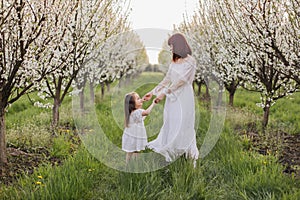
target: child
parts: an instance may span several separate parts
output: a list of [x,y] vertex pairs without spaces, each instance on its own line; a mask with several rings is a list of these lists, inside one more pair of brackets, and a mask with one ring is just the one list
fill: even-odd
[[126,162],[127,162],[132,158],[130,157],[135,157],[139,151],[144,150],[146,145],[147,145],[147,139],[146,130],[144,124],[144,119],[151,111],[155,103],[153,102],[146,110],[142,109],[143,101],[136,92],[131,92],[125,96],[124,108],[125,110],[125,128],[123,132],[122,141],[122,148],[126,153],[127,151],[126,158]]

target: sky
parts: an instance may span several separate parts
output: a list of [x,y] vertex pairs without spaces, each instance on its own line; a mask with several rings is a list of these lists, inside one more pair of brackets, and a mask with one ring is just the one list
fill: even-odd
[[143,41],[146,39],[148,41],[150,36],[152,40],[157,40],[155,44],[145,44],[150,63],[155,64],[157,63],[157,56],[159,52],[158,48],[162,46],[163,41],[167,39],[168,35],[173,29],[174,25],[179,25],[183,20],[183,15],[185,14],[189,17],[191,17],[196,9],[198,4],[198,0],[131,0],[131,6],[132,10],[130,14],[130,18],[131,24],[133,29],[137,31]]

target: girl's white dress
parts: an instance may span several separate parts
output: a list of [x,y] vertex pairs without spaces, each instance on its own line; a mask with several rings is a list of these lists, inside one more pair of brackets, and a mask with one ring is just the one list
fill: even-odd
[[[198,159],[199,153],[196,143],[196,136],[194,127],[195,119],[195,112],[194,93],[192,85],[195,74],[196,62],[194,58],[190,56],[186,57],[181,64],[172,62],[170,65],[167,73],[163,80],[153,90],[153,94],[157,96],[162,92],[166,94],[166,99],[164,107],[164,122],[157,138],[149,143],[147,146],[154,151],[163,155],[168,162],[175,160],[179,156],[185,153],[187,157],[191,158],[195,161]],[[170,94],[167,93],[168,89],[172,90]]]
[[146,130],[144,124],[144,118],[142,115],[143,109],[138,109],[133,111],[130,115],[128,127],[125,128],[123,132],[122,141],[122,149],[126,152],[132,152],[144,150],[146,145],[147,145],[147,137]]

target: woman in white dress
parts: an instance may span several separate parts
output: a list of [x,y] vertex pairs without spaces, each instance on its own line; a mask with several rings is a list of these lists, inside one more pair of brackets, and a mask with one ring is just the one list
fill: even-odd
[[131,158],[137,156],[138,151],[144,150],[147,143],[147,137],[146,130],[144,124],[144,120],[145,116],[149,115],[152,109],[155,104],[154,101],[146,110],[142,109],[143,101],[136,92],[131,92],[125,96],[124,106],[125,116],[125,128],[123,132],[122,141],[122,150],[126,152],[126,162],[128,162]]
[[191,56],[192,52],[184,36],[180,33],[176,33],[169,38],[168,43],[173,54],[173,57],[167,73],[163,80],[151,91],[144,96],[144,100],[150,100],[154,94],[156,96],[155,101],[157,103],[163,99],[166,95],[166,99],[164,107],[164,122],[157,138],[149,143],[147,146],[156,152],[164,156],[167,162],[173,161],[180,156],[184,154],[189,158],[194,159],[194,166],[198,158],[199,152],[196,143],[196,137],[194,125],[195,123],[195,112],[194,93],[192,85],[195,74],[196,63],[195,59]]

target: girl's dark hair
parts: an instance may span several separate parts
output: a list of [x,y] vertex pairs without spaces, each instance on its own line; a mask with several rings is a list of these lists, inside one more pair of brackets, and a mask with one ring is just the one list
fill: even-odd
[[178,33],[174,34],[168,39],[168,45],[170,46],[172,45],[173,58],[171,59],[175,62],[180,58],[185,58],[189,55],[192,55],[192,52],[190,47],[185,38],[182,34]]
[[128,127],[130,114],[136,109],[135,106],[135,99],[134,95],[137,93],[134,92],[132,92],[128,94],[125,97],[124,105],[125,117],[125,127]]

